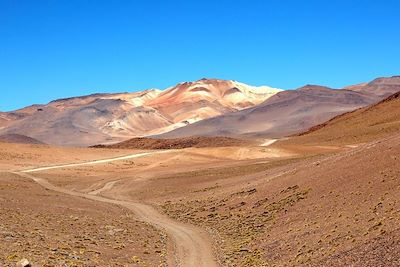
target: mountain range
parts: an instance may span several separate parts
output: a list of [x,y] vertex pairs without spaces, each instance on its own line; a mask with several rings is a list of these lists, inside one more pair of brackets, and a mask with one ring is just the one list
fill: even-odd
[[283,90],[266,86],[255,87],[231,80],[203,79],[193,82],[185,82],[163,90],[153,89],[131,93],[98,94],[54,100],[44,105],[34,105],[10,112],[0,112],[0,136],[14,134],[26,136],[48,144],[74,146],[87,146],[101,144],[115,143],[135,137],[173,138],[195,136],[226,136],[248,138],[278,138],[298,133],[341,114],[373,104],[400,90],[400,76],[375,79],[368,83],[359,84],[339,89],[334,89],[317,85],[307,85],[295,90]]
[[152,89],[133,93],[99,94],[55,100],[45,105],[34,105],[10,112],[0,113],[0,134],[18,134],[28,136],[49,144],[76,146],[83,146],[120,141],[133,137],[150,135],[163,133],[208,118],[240,110],[256,105],[282,90],[265,86],[257,87],[247,85],[239,82],[213,79],[202,79],[197,81],[181,83],[165,90]]

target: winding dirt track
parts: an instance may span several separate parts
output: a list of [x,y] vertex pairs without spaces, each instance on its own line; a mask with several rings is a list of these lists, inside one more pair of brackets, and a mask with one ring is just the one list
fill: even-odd
[[173,262],[176,266],[189,267],[209,267],[218,266],[212,251],[212,245],[208,234],[204,231],[194,226],[178,222],[160,213],[150,205],[139,203],[106,198],[93,194],[89,194],[73,191],[53,185],[45,179],[35,176],[29,173],[45,170],[94,164],[99,164],[112,161],[134,158],[149,155],[153,153],[163,153],[161,152],[148,152],[109,159],[97,160],[87,162],[52,166],[29,169],[14,173],[18,175],[32,180],[47,189],[74,196],[81,197],[92,200],[107,203],[119,205],[129,209],[135,213],[138,219],[149,223],[160,229],[163,229],[174,242],[175,251],[174,252],[174,258],[168,262]]
[[279,140],[276,139],[267,139],[259,146],[267,147],[271,145],[277,141]]
[[107,163],[115,161],[123,160],[141,157],[149,155],[158,154],[174,151],[175,150],[163,150],[165,151],[148,152],[132,154],[113,158],[101,159],[78,163],[65,164],[61,165],[57,165],[42,167],[34,168],[21,171],[22,172],[26,173],[35,172],[46,170],[57,169],[61,168],[74,167],[82,166],[86,165],[90,165]]

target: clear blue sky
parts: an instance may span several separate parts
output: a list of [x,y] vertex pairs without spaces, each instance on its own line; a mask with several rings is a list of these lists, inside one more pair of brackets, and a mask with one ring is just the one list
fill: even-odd
[[270,0],[196,0],[177,1],[133,0],[129,1],[71,0],[28,1],[0,0],[0,110],[5,111],[36,103],[44,103],[57,98],[100,92],[134,91],[153,87],[162,89],[182,81],[196,80],[205,77],[232,79],[255,85],[267,85],[288,89],[295,88],[310,83],[338,87],[370,80],[376,77],[400,74],[400,1],[394,0]]

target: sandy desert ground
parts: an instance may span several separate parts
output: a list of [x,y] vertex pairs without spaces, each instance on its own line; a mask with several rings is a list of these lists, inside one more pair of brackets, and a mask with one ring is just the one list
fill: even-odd
[[400,244],[399,231],[400,215],[399,196],[400,188],[398,156],[400,151],[400,136],[396,133],[377,141],[372,140],[356,147],[348,144],[301,145],[294,136],[288,140],[262,140],[259,144],[235,147],[197,148],[146,151],[126,149],[84,148],[67,148],[33,145],[1,144],[0,187],[2,241],[0,245],[0,262],[2,266],[13,266],[22,258],[26,258],[35,266],[398,266],[400,262]]

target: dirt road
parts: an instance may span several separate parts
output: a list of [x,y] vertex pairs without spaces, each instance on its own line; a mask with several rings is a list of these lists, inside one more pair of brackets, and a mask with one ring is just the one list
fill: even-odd
[[173,150],[166,150],[164,151],[148,152],[132,154],[113,158],[103,159],[96,160],[79,163],[75,163],[59,165],[41,167],[29,169],[21,171],[26,173],[47,170],[63,168],[74,167],[82,166],[86,165],[90,165],[107,163],[115,161],[131,159],[150,155],[157,154],[165,153],[175,151]]
[[276,139],[267,139],[259,146],[267,147],[271,145],[277,141],[279,140]]
[[149,155],[153,153],[163,153],[161,152],[147,152],[145,153],[135,154],[111,159],[97,160],[87,162],[52,166],[29,169],[14,173],[20,176],[31,179],[45,188],[70,195],[81,197],[101,202],[119,205],[129,209],[135,213],[138,219],[142,220],[164,230],[174,242],[175,251],[168,256],[172,257],[168,262],[172,262],[175,266],[189,267],[193,266],[200,267],[202,266],[207,267],[219,266],[213,254],[210,238],[206,232],[194,226],[178,222],[160,213],[151,206],[146,204],[127,201],[122,201],[103,197],[93,194],[89,194],[73,191],[53,185],[44,179],[30,173],[52,169],[104,163],[117,160],[121,160],[139,157]]

